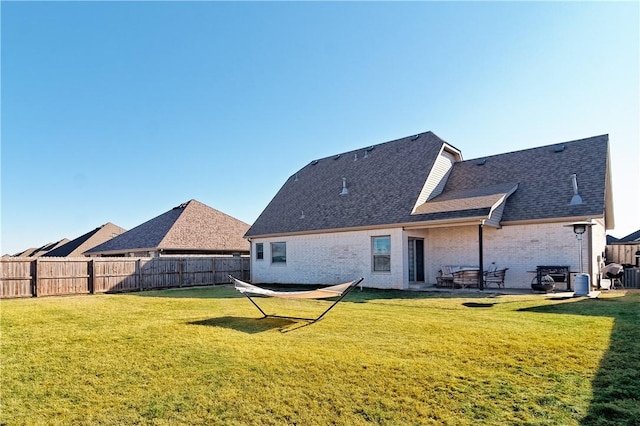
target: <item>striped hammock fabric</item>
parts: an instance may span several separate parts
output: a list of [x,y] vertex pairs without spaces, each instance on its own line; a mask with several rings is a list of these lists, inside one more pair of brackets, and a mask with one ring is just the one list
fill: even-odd
[[317,299],[337,297],[341,296],[345,291],[355,283],[353,282],[349,282],[335,285],[313,290],[303,291],[276,291],[263,288],[244,282],[232,277],[234,283],[235,289],[241,293],[267,296],[271,297],[295,299]]

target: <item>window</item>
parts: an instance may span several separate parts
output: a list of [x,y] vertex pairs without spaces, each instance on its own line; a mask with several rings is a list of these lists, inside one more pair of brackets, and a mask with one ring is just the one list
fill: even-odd
[[381,236],[377,237],[372,237],[373,272],[390,272],[390,236]]
[[271,259],[272,263],[286,263],[286,242],[278,242],[276,243],[271,243]]
[[256,247],[255,245],[256,251],[256,259],[259,260],[263,260],[264,258],[264,247],[263,243],[256,243]]

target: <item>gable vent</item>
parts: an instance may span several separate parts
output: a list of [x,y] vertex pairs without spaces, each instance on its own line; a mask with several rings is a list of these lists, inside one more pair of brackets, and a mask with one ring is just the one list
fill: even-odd
[[562,145],[555,145],[553,151],[556,153],[563,152],[565,149],[565,145],[561,144]]

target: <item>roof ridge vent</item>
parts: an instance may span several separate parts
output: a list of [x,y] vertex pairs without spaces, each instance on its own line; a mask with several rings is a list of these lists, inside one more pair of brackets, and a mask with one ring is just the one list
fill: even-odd
[[365,150],[363,158],[366,158],[364,159],[368,158],[368,152],[370,151]]
[[315,165],[318,164],[319,160],[313,160],[311,163],[311,165]]
[[481,166],[485,164],[486,164],[486,158],[484,158],[476,160],[476,165]]
[[352,161],[356,161],[358,160],[358,156],[357,151],[354,155],[354,160]]
[[411,137],[411,141],[414,141],[420,138],[421,135],[419,134],[417,134]]
[[341,156],[341,154],[339,154],[335,156],[334,159],[334,160],[338,160]]
[[582,198],[579,194],[578,189],[577,179],[577,175],[575,173],[571,175],[571,177],[573,188],[573,192],[574,194],[569,204],[572,205],[579,205],[583,204],[583,202]]
[[344,176],[342,179],[342,190],[340,194],[341,196],[346,195],[349,193],[348,189],[346,185],[346,179]]
[[565,149],[565,145],[563,144],[558,144],[560,145],[555,145],[553,151],[556,153],[563,152]]

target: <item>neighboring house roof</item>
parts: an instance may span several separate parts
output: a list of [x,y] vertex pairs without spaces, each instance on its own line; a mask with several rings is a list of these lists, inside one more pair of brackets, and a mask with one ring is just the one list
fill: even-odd
[[47,245],[43,246],[36,251],[30,256],[34,257],[38,257],[42,256],[55,249],[69,242],[70,240],[66,238],[63,239],[58,241],[54,243],[48,243]]
[[[488,220],[497,223],[511,221],[530,221],[580,217],[601,217],[606,214],[612,216],[607,135],[465,161],[456,160],[448,173],[443,176],[443,192],[434,191],[423,203],[417,202],[422,195],[426,180],[444,147],[451,147],[433,133],[428,132],[314,161],[290,177],[244,236],[248,237],[378,226],[396,224],[408,225],[477,220]],[[578,189],[584,204],[569,205],[574,194],[571,176],[577,174]],[[346,194],[341,196],[342,178],[345,178]]]
[[42,256],[49,257],[67,257],[82,256],[85,251],[90,249],[123,233],[127,230],[109,222],[65,244],[47,252],[47,253]]
[[114,254],[141,251],[169,251],[189,253],[206,252],[249,252],[249,243],[242,237],[250,225],[195,200],[190,200],[116,237],[85,252],[86,255],[105,254]]
[[606,235],[606,244],[608,245],[619,242],[620,240],[617,238],[610,235]]
[[639,243],[640,241],[640,230],[638,230],[624,237],[620,238],[619,239],[611,236],[607,235],[607,244],[632,244]]
[[37,248],[30,248],[22,252],[16,254],[11,257],[39,257],[56,248],[62,245],[67,243],[69,240],[66,238],[53,243],[49,242],[42,246]]
[[21,252],[20,252],[14,255],[14,257],[29,257],[33,255],[33,253],[37,252],[38,250],[38,248],[29,248]]

